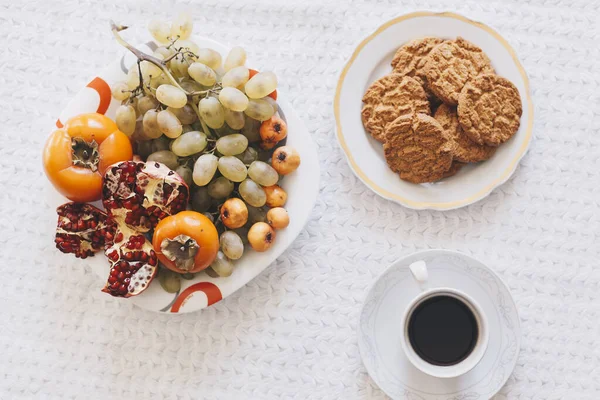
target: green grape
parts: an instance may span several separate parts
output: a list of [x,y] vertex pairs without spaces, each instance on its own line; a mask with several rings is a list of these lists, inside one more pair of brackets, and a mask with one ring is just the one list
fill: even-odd
[[208,184],[212,179],[217,169],[219,160],[215,155],[211,154],[202,154],[196,161],[194,165],[193,172],[193,180],[196,185],[200,186],[204,186]]
[[152,152],[155,152],[163,150],[169,150],[171,141],[168,137],[164,136],[160,136],[159,138],[152,140]]
[[272,156],[272,151],[270,150],[262,150],[258,151],[258,155],[257,160],[262,161],[266,163],[270,164],[271,154]]
[[220,53],[212,49],[206,48],[200,48],[196,53],[198,57],[198,61],[206,65],[212,69],[216,71],[221,67],[222,59]]
[[137,142],[136,154],[137,154],[144,160],[146,160],[149,155],[153,152],[152,147],[153,149],[153,141],[149,140],[147,141],[141,141]]
[[146,112],[152,109],[157,109],[159,105],[159,103],[154,97],[150,96],[142,96],[138,101],[137,106],[138,114],[141,115],[145,115]]
[[223,106],[233,111],[243,112],[248,106],[248,99],[244,93],[237,89],[232,87],[224,87],[219,94],[219,100]]
[[171,82],[168,77],[164,74],[161,74],[160,76],[154,77],[150,80],[150,86],[155,89],[164,84],[170,84]]
[[171,111],[179,120],[183,125],[187,125],[191,124],[197,120],[197,115],[191,105],[187,104],[180,108],[174,108],[168,107],[167,109]]
[[129,89],[132,90],[136,89],[139,85],[140,84],[139,73],[137,64],[134,64],[128,71],[126,79],[126,83]]
[[258,153],[256,149],[252,147],[248,147],[243,153],[236,155],[236,158],[240,159],[244,164],[248,165],[257,160],[258,158]]
[[277,102],[272,97],[268,96],[264,97],[261,99],[264,100],[270,104],[276,113],[279,109]]
[[252,225],[258,222],[266,222],[267,220],[267,210],[264,209],[266,208],[261,207],[259,208],[251,206],[247,206],[248,212],[248,220],[246,224],[246,225],[249,229]]
[[171,25],[170,36],[173,38],[185,39],[189,38],[192,32],[193,28],[193,22],[190,15],[187,13],[182,12],[174,19]]
[[243,66],[246,61],[246,51],[242,47],[236,46],[231,49],[226,58],[224,63],[224,67],[225,71],[229,71],[236,67]]
[[180,83],[180,85],[184,90],[188,92],[192,92],[204,90],[204,87],[195,81],[191,79],[182,79]]
[[238,190],[241,196],[245,202],[251,206],[256,207],[262,207],[266,202],[266,194],[263,188],[257,183],[250,179],[246,179],[240,183]]
[[231,230],[223,232],[220,236],[219,241],[221,250],[228,259],[236,260],[242,257],[244,250],[244,245],[242,240],[238,234]]
[[165,105],[169,107],[177,108],[181,108],[185,106],[187,102],[187,97],[185,93],[180,89],[175,86],[167,84],[162,84],[156,91],[156,97],[158,101]]
[[112,97],[116,99],[117,100],[122,101],[127,99],[130,97],[130,93],[128,85],[124,82],[117,82],[111,89]]
[[260,141],[261,139],[260,134],[260,130],[261,122],[252,118],[251,118],[246,115],[245,118],[245,123],[240,133],[247,137],[247,138],[250,143]]
[[262,161],[254,161],[248,169],[248,174],[251,179],[262,186],[271,186],[276,184],[279,180],[279,176],[275,170],[268,164]]
[[231,276],[234,267],[232,262],[226,257],[222,251],[219,251],[216,257],[212,263],[211,267],[215,273],[221,277],[227,277]]
[[134,107],[130,105],[122,105],[117,109],[116,114],[115,121],[119,130],[126,134],[127,136],[131,137],[135,130],[136,126],[136,113]]
[[232,134],[230,135],[224,136],[218,139],[216,143],[216,148],[218,152],[225,156],[232,156],[244,152],[248,146],[248,141],[246,137],[240,134]]
[[222,83],[223,87],[233,87],[237,88],[243,85],[245,85],[249,78],[249,69],[244,66],[239,66],[230,70],[224,75],[222,79]]
[[[192,192],[191,199],[190,203],[193,210],[199,212],[204,212],[208,210],[211,205],[212,201],[211,197],[208,195],[208,191],[206,187],[199,187]],[[211,218],[212,221],[212,215]]]
[[208,186],[208,192],[209,196],[215,199],[223,199],[229,196],[233,190],[234,186],[233,182],[222,176],[211,181]]
[[144,114],[142,122],[143,126],[143,129],[145,136],[151,139],[155,139],[162,136],[162,132],[159,127],[157,120],[158,112],[154,109],[150,109]]
[[217,129],[223,126],[224,122],[224,110],[221,104],[217,98],[213,97],[206,97],[199,102],[199,109],[200,115],[202,119],[210,128]]
[[262,99],[250,99],[247,107],[244,111],[246,115],[256,120],[263,121],[267,120],[273,116],[275,112],[272,106],[266,101]]
[[[196,57],[200,50],[200,48],[196,43],[191,40],[187,39],[182,39],[184,40],[179,39],[175,44],[175,47],[183,50],[189,53],[185,53],[185,57],[192,60],[192,61],[196,61],[197,57]],[[190,55],[189,52],[194,53],[194,55]]]
[[217,129],[216,130],[217,136],[220,137],[230,135],[236,133],[238,133],[238,131],[233,129],[226,124],[224,124],[221,128]]
[[[243,227],[231,230],[232,231],[236,233],[241,239],[243,244],[246,245],[249,243],[247,238],[249,230],[247,227],[243,226]],[[266,219],[266,215],[265,213],[265,217]]]
[[167,58],[172,56],[175,52],[172,48],[168,48],[165,46],[160,46],[153,52],[153,56],[158,57],[156,58],[162,57],[161,60],[163,60]]
[[232,111],[226,108],[225,110],[225,121],[229,127],[235,130],[238,130],[243,128],[245,124],[245,118],[243,112]]
[[[148,61],[142,61],[140,65],[142,76],[143,81],[146,83],[150,82],[152,77],[156,77],[162,74],[161,68],[152,63]],[[162,60],[162,56],[157,56],[160,60]]]
[[175,171],[185,182],[188,186],[188,187],[192,185],[193,181],[191,168],[188,167],[183,165],[180,165]]
[[194,129],[193,129],[192,125],[183,125],[182,128],[182,134],[192,131],[196,130]]
[[179,78],[189,78],[188,69],[192,62],[179,55],[169,61],[168,65],[174,75]]
[[163,150],[161,151],[155,152],[149,155],[147,159],[148,162],[152,161],[161,163],[165,165],[170,169],[175,170],[178,166],[178,159],[176,155],[172,152],[167,150]]
[[218,159],[218,168],[221,174],[228,179],[234,182],[241,182],[246,178],[247,174],[247,168],[240,160],[235,157],[231,156],[224,156]]
[[205,134],[201,132],[197,131],[190,131],[183,134],[176,139],[171,143],[171,151],[180,157],[186,157],[200,152],[206,148],[207,144],[207,138]]
[[264,97],[268,95],[272,92],[277,88],[277,78],[275,74],[271,72],[260,72],[252,77],[245,85],[245,91],[248,97],[252,99],[259,99]]
[[159,129],[168,137],[172,139],[176,138],[180,136],[182,132],[182,125],[178,118],[176,117],[174,113],[168,110],[163,110],[158,113],[157,117],[157,121]]
[[154,19],[149,22],[148,26],[148,30],[155,40],[161,43],[169,43],[169,38],[171,29],[169,24],[159,20]]
[[206,65],[202,63],[198,62],[193,62],[188,68],[188,73],[191,78],[202,85],[207,86],[212,86],[216,83],[217,77],[215,71]]

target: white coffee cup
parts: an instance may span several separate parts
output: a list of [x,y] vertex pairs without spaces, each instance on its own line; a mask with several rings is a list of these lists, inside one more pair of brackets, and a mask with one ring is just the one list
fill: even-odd
[[[488,344],[489,335],[486,317],[481,308],[476,301],[462,291],[448,287],[444,287],[428,288],[428,273],[425,261],[417,261],[409,266],[411,272],[414,278],[419,284],[421,291],[408,305],[403,315],[402,320],[403,331],[402,340],[402,347],[407,357],[414,366],[424,373],[434,377],[443,378],[454,378],[465,374],[475,367],[479,363],[486,351]],[[411,315],[418,306],[426,300],[435,297],[443,295],[453,297],[459,300],[469,308],[475,317],[478,328],[478,337],[474,347],[470,354],[463,360],[454,365],[446,366],[435,365],[428,362],[419,356],[413,348],[410,342],[408,329]]]

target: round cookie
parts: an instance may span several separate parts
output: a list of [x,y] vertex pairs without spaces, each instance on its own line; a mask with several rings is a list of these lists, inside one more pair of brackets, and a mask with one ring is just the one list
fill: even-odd
[[482,50],[478,47],[460,37],[453,41],[447,41],[440,44],[433,49],[426,58],[422,71],[426,79],[426,84],[431,91],[446,104],[454,105],[458,105],[458,97],[465,84],[473,78],[481,74],[494,72],[489,59]]
[[385,141],[385,126],[399,116],[417,112],[429,114],[430,110],[429,104],[424,90],[420,83],[413,78],[399,74],[389,74],[374,82],[367,90],[362,100],[364,104],[361,114],[363,124],[368,133],[372,135],[375,139],[381,142]]
[[445,172],[445,173],[442,178],[443,179],[456,175],[461,169],[466,164],[458,161],[453,161],[451,166],[449,170]]
[[443,103],[438,108],[434,117],[452,138],[456,144],[456,149],[454,155],[455,160],[465,163],[471,163],[483,161],[489,159],[495,152],[496,148],[490,146],[477,144],[468,137],[464,132],[459,123],[456,109]]
[[413,114],[399,117],[386,127],[386,141],[383,147],[386,160],[391,170],[399,174],[401,179],[414,183],[432,182],[443,178],[452,165],[454,146],[454,142],[435,119],[425,114]]
[[519,129],[522,112],[522,102],[517,88],[508,80],[494,74],[485,74],[479,76],[464,86],[459,97],[458,114],[458,120],[464,132],[474,142],[491,146],[497,146],[509,140]]
[[416,39],[409,42],[400,47],[396,52],[392,61],[391,65],[395,73],[411,76],[419,76],[424,65],[426,56],[431,52],[431,50],[444,41],[444,39],[433,37],[424,37],[426,38]]
[[411,41],[402,46],[397,50],[391,63],[394,72],[413,77],[424,87],[428,99],[431,104],[432,113],[439,104],[440,101],[428,87],[423,76],[422,70],[426,60],[426,56],[430,53],[433,48],[446,40],[434,37],[424,37],[426,38],[416,39]]

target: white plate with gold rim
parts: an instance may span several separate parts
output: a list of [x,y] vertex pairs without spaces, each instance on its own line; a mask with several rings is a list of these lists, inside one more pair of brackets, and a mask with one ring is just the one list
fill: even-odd
[[[295,147],[301,156],[301,165],[297,170],[285,177],[281,185],[289,195],[285,206],[290,216],[290,223],[288,227],[277,232],[277,237],[272,247],[264,253],[259,253],[247,248],[242,258],[236,261],[233,274],[228,277],[212,278],[203,272],[196,274],[192,280],[182,280],[181,289],[176,293],[169,293],[164,290],[156,279],[150,284],[149,288],[137,296],[126,299],[116,299],[117,301],[130,302],[147,310],[174,313],[184,313],[196,311],[211,305],[230,295],[253,279],[265,269],[290,246],[306,224],[318,196],[320,172],[316,147],[302,121],[282,94],[278,91],[279,112],[288,124],[288,135],[286,144]],[[114,120],[116,110],[121,103],[111,96],[110,85],[125,80],[128,66],[132,65],[136,59],[131,53],[124,51],[124,55],[100,72],[88,85],[78,92],[61,113],[55,125],[59,128],[70,118],[81,113],[96,112],[106,115]],[[102,288],[109,272],[109,263],[101,252],[92,257],[79,261],[90,266],[99,277],[98,284],[98,292]],[[69,200],[56,192],[48,182],[46,201],[50,211]],[[207,47],[219,51],[224,58],[230,50],[225,46],[208,38],[194,37],[193,41],[201,47]],[[152,41],[137,48],[150,54],[157,47]],[[98,201],[95,205],[102,207]]]
[[[394,19],[385,23],[360,43],[342,70],[335,93],[334,108],[338,141],[347,158],[349,165],[359,179],[373,191],[383,197],[413,209],[424,209],[447,210],[462,207],[484,198],[495,188],[507,181],[526,152],[531,139],[533,126],[533,104],[531,99],[528,78],[515,52],[505,39],[488,26],[453,13],[414,12]],[[372,82],[391,71],[390,63],[397,48],[408,41],[427,36],[450,38],[462,37],[483,49],[491,60],[497,74],[511,80],[519,90],[523,105],[523,113],[519,130],[510,140],[501,146],[492,158],[482,163],[467,165],[456,175],[436,183],[416,185],[402,180],[388,168],[383,153],[382,146],[364,130],[361,120],[362,96]]]

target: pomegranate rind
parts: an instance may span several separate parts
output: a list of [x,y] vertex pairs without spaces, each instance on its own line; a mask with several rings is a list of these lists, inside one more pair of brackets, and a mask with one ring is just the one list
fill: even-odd
[[126,298],[138,295],[147,289],[156,275],[158,262],[157,256],[153,249],[152,245],[144,235],[123,225],[118,226],[114,237],[114,241],[106,248],[105,253],[109,261],[111,266],[108,279],[102,291],[116,297],[124,297]]
[[90,204],[73,202],[69,202],[58,207],[57,212],[58,218],[55,239],[56,246],[61,252],[75,255],[75,257],[84,259],[103,249],[107,240],[111,240],[114,233],[115,227],[112,221],[107,218],[107,214]]
[[139,232],[147,232],[156,227],[159,221],[166,217],[185,210],[189,197],[189,188],[182,178],[163,164],[156,162],[144,162],[128,161],[114,164],[109,167],[104,177],[103,190],[103,203],[108,213],[119,225],[124,224]]

